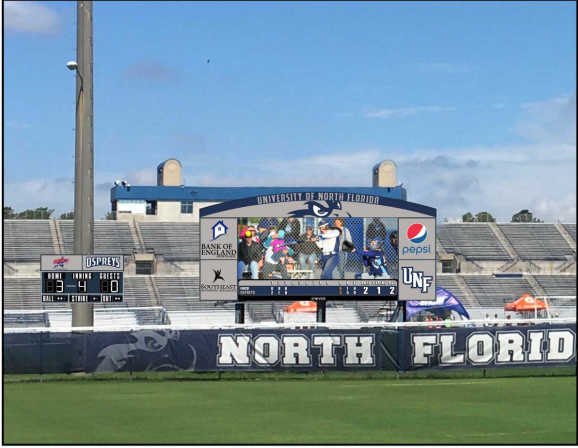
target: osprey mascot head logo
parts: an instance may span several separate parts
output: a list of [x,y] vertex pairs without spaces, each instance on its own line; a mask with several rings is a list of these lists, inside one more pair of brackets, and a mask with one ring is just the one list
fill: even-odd
[[[333,213],[333,216],[339,216],[339,213],[334,213],[334,210],[342,210],[341,201],[329,200],[325,201],[326,205],[316,201],[308,201],[303,204],[308,208],[292,211],[287,214],[292,217],[303,217],[307,216],[318,217],[322,218],[331,216]],[[346,214],[350,217],[352,216],[349,213]]]

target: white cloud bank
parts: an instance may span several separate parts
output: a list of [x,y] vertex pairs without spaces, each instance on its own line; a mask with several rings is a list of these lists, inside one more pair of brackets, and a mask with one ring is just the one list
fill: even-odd
[[[539,218],[548,222],[576,222],[576,100],[574,95],[523,106],[527,114],[514,130],[529,140],[526,144],[488,147],[483,146],[454,149],[393,151],[377,148],[313,156],[299,159],[252,160],[222,157],[216,165],[213,158],[183,160],[183,176],[189,186],[371,186],[371,167],[383,159],[393,159],[398,167],[398,178],[408,190],[408,200],[437,208],[439,221],[447,217],[450,221],[459,220],[465,212],[489,211],[500,221],[510,221],[512,215],[524,208],[530,209]],[[73,205],[73,179],[34,179],[5,185],[5,204],[19,210],[41,206],[56,208],[58,214],[69,211]],[[95,192],[95,216],[100,219],[110,208],[110,190],[115,179],[126,180],[133,185],[156,185],[156,174],[154,166],[142,170],[122,173],[96,173]]]
[[62,29],[62,22],[60,17],[56,11],[42,4],[32,1],[7,1],[3,3],[4,11],[4,27],[8,30],[24,33],[46,35],[56,35],[61,33]]

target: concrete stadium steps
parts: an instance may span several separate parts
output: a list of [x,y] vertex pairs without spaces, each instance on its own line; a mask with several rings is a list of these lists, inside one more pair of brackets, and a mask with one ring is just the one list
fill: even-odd
[[267,323],[276,322],[276,319],[274,310],[274,306],[273,302],[246,302],[246,310],[250,310],[250,314],[255,315],[255,322],[260,322]]
[[441,242],[447,253],[454,253],[459,255],[463,255],[466,259],[477,260],[492,260],[506,261],[511,259],[510,255],[500,242],[490,227],[488,223],[463,223],[459,224],[442,224],[437,226],[437,237]]
[[498,224],[500,229],[519,255],[524,260],[566,260],[566,255],[572,255],[573,251],[565,239],[560,233],[554,224],[538,223],[509,223],[507,224]]
[[439,275],[439,273],[436,277],[437,286],[445,289],[455,295],[466,308],[471,307],[475,307],[479,306],[479,304],[471,300],[463,289],[458,281],[458,275]]
[[168,261],[195,261],[199,260],[199,247],[200,229],[198,223],[145,222],[138,222],[137,225],[145,246],[145,250],[154,250],[156,255],[162,255]]
[[159,293],[159,298],[163,307],[169,311],[193,311],[196,303],[198,307],[205,306],[213,306],[214,301],[201,304],[200,299],[200,294],[199,277],[171,276],[157,276],[153,278]]
[[577,234],[576,229],[577,225],[575,224],[562,224],[566,230],[574,240],[575,242],[577,241],[576,234]]
[[383,316],[387,321],[389,316],[395,311],[396,301],[357,301],[357,306],[361,308],[360,316],[360,320],[365,321],[364,317],[367,316],[367,321],[372,322],[379,321]]
[[462,277],[470,289],[475,295],[479,303],[483,307],[501,307],[517,299],[526,293],[537,295],[525,277],[495,277],[491,275],[463,275]]
[[[118,221],[96,220],[94,223],[94,254],[112,254],[133,255],[133,252],[137,251],[131,230],[128,222]],[[62,254],[73,254],[73,248],[74,222],[71,220],[61,220],[57,222],[62,238],[63,247]]]
[[4,314],[4,318],[3,320],[5,328],[22,328],[41,327],[45,327],[48,323],[45,316],[42,314]]
[[40,310],[44,308],[41,299],[41,283],[40,276],[37,278],[4,278],[3,291],[3,303],[4,309],[11,310]]
[[32,261],[39,262],[41,254],[53,254],[55,250],[58,246],[53,237],[49,220],[4,220],[3,255],[4,261],[11,262],[23,262]]

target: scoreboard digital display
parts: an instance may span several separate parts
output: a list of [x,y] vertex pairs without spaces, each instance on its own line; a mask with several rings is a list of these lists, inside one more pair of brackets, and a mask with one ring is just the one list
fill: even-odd
[[123,303],[123,283],[124,257],[120,255],[41,255],[41,286],[42,302],[71,303]]
[[419,204],[378,196],[341,192],[297,192],[262,196],[230,201],[200,209],[200,300],[231,300],[248,301],[269,300],[395,300],[434,301],[436,290],[436,209]]

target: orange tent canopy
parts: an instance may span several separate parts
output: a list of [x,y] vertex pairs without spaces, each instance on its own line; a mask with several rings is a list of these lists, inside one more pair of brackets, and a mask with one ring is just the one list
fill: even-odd
[[297,301],[290,305],[285,308],[285,311],[292,313],[298,312],[315,313],[317,310],[317,306],[316,302],[312,301]]
[[526,311],[543,310],[549,307],[547,304],[540,300],[536,299],[531,295],[526,293],[521,297],[515,301],[508,304],[504,307],[505,311]]

